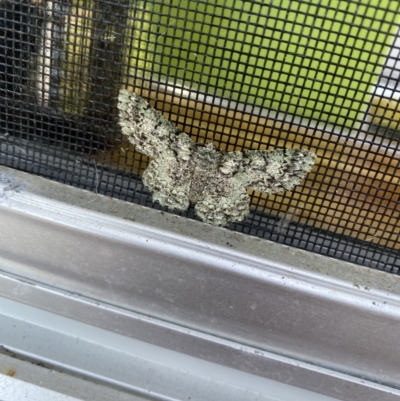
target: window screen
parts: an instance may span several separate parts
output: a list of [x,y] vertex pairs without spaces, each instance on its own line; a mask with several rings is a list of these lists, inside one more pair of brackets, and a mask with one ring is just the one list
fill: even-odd
[[397,1],[367,0],[338,1],[322,0],[207,1],[197,0],[146,1],[120,0],[17,0],[0,2],[0,162],[5,165],[108,196],[196,219],[193,207],[182,213],[161,207],[142,183],[141,177],[150,159],[137,151],[120,132],[117,105],[119,90],[126,89],[136,92],[197,143],[211,143],[225,151],[264,150],[283,148],[306,149],[318,155],[313,169],[294,190],[271,195],[251,191],[251,212],[244,221],[229,224],[229,229],[398,274],[400,266],[399,251],[400,176],[399,121],[400,117],[398,77],[400,6]]

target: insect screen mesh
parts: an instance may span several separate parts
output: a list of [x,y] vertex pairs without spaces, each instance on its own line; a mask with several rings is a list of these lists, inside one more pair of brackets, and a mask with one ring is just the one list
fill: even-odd
[[98,193],[195,218],[193,206],[185,211],[170,210],[154,201],[140,179],[150,159],[135,148],[121,132],[118,114],[118,94],[121,89],[127,89],[139,95],[198,144],[212,143],[225,152],[290,148],[308,150],[318,155],[313,170],[293,190],[270,195],[250,190],[251,212],[244,221],[228,224],[230,229],[395,273],[399,273],[399,154],[399,95],[397,67],[398,49],[397,33],[400,20],[400,5],[397,1],[367,0],[338,1],[320,0],[211,1],[53,0],[0,1],[0,163]]

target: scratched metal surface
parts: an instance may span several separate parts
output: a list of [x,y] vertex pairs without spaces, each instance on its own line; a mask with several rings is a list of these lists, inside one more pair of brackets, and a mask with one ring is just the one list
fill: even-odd
[[129,337],[268,379],[274,380],[343,400],[394,400],[399,398],[400,376],[397,368],[399,357],[395,327],[400,323],[400,281],[398,277],[208,225],[91,193],[2,167],[0,210],[1,222],[0,261],[3,275],[2,296]]

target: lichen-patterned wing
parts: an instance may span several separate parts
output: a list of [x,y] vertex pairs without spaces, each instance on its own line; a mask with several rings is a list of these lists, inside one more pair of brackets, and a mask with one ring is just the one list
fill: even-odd
[[214,190],[205,191],[203,196],[198,201],[195,205],[196,214],[205,222],[215,225],[220,225],[224,226],[232,222],[238,222],[244,220],[250,212],[250,199],[245,188],[239,185],[233,180],[230,179],[226,180],[220,181],[220,186],[212,188]]
[[315,162],[316,155],[306,150],[296,149],[274,149],[276,150],[258,151],[250,151],[226,153],[221,167],[223,171],[234,176],[237,181],[246,188],[270,194],[293,190],[305,177],[310,171]]
[[166,157],[153,160],[149,164],[143,174],[143,183],[152,193],[154,201],[158,201],[162,205],[172,209],[177,209],[183,211],[189,207],[190,202],[189,197],[191,178],[192,173],[188,165],[188,161],[179,160],[173,157]]
[[119,119],[119,123],[123,133],[139,152],[153,158],[162,157],[167,154],[171,154],[173,148],[177,148],[183,158],[186,154],[190,153],[190,147],[194,145],[190,138],[176,127],[153,108],[142,98],[135,93],[127,90],[120,90],[118,99]]

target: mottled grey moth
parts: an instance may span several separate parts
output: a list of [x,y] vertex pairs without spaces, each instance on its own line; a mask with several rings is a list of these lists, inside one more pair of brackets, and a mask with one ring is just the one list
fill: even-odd
[[192,141],[187,134],[183,133],[139,96],[127,90],[121,90],[119,94],[119,122],[123,133],[139,152],[153,158],[143,174],[143,183],[152,192],[154,200],[167,207],[184,211],[193,203],[197,214],[203,221],[216,225],[225,225],[230,222],[242,221],[250,211],[250,199],[246,189],[251,189],[269,194],[290,190],[300,183],[313,166],[316,156],[307,150],[289,149],[279,149],[268,151],[259,151],[227,152],[214,147],[212,143],[206,144],[199,144]]

